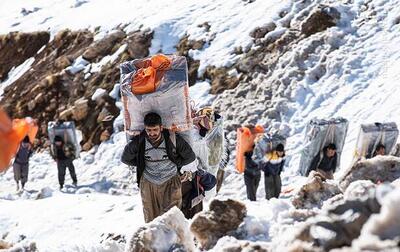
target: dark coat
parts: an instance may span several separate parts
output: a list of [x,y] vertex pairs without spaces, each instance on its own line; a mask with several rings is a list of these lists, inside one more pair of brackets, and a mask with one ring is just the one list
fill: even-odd
[[33,153],[32,148],[26,148],[21,145],[23,144],[21,144],[19,149],[15,157],[15,158],[14,162],[21,165],[24,165],[29,163],[29,159],[32,154]]
[[244,174],[247,176],[253,177],[257,176],[261,176],[261,170],[259,165],[255,162],[254,162],[252,158],[253,152],[247,152],[243,155],[245,155],[245,167]]
[[[320,169],[327,172],[331,171],[334,173],[336,169],[337,163],[337,152],[333,157],[329,158],[326,154],[326,148],[324,148],[322,152],[323,152],[323,154],[319,153],[316,155],[312,161],[308,171],[306,175],[308,176],[309,173],[313,170]],[[321,161],[321,157],[322,155],[322,159]]]
[[215,187],[217,180],[215,176],[203,170],[199,170],[195,172],[192,181],[187,181],[182,183],[182,209],[181,209],[187,219],[191,218],[198,212],[202,211],[202,202],[195,206],[192,206],[192,200],[201,195],[205,197],[205,191],[208,191]]
[[[145,168],[145,144],[146,132],[142,131],[140,135],[133,137],[132,141],[126,145],[122,154],[121,161],[128,165],[137,167],[137,180],[138,186],[141,178]],[[166,145],[166,149],[168,157],[172,162],[176,164],[179,173],[182,166],[186,165],[194,161],[196,157],[192,149],[188,143],[184,139],[178,135],[176,135],[176,145],[175,147],[170,138],[169,130],[163,130],[162,134]]]

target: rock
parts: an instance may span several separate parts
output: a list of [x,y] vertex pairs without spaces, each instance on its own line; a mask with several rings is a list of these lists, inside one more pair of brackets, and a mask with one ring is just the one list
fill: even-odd
[[177,49],[178,55],[187,57],[188,67],[189,85],[191,86],[195,84],[198,78],[197,77],[198,73],[198,69],[200,65],[200,61],[198,60],[194,60],[191,56],[190,58],[189,52],[191,49],[196,50],[202,49],[205,43],[206,42],[202,40],[198,41],[194,40],[189,40],[188,36],[186,36],[181,39],[176,47]]
[[307,223],[296,236],[296,239],[313,244],[315,246],[323,249],[323,251],[328,251],[332,249],[351,245],[353,240],[359,236],[363,226],[372,214],[379,213],[381,207],[378,201],[377,194],[373,190],[367,198],[350,200],[332,206],[321,215],[317,216],[312,219],[309,219]]
[[127,245],[126,251],[133,252],[170,251],[186,251],[190,252],[195,250],[193,236],[189,230],[189,225],[182,212],[178,208],[174,207],[166,213],[141,227],[134,233],[132,238]]
[[238,84],[239,83],[239,79],[238,78],[234,76],[230,76],[228,73],[228,69],[223,67],[219,68],[217,68],[213,66],[208,66],[204,74],[204,78],[212,80],[211,83],[211,89],[210,93],[215,94],[221,93],[223,91],[227,89],[231,89],[235,88]]
[[219,238],[225,235],[229,232],[236,230],[242,222],[247,213],[246,206],[242,203],[231,199],[225,200],[220,200],[214,199],[210,204],[208,211],[202,212],[196,215],[193,219],[190,228],[196,238],[204,249],[209,249],[215,245]]
[[126,36],[125,32],[119,30],[106,35],[105,37],[89,46],[89,48],[85,50],[85,51],[82,56],[84,59],[90,62],[93,62],[102,58],[112,53],[113,48],[121,42]]
[[317,172],[313,171],[309,175],[307,183],[300,188],[295,194],[294,198],[292,200],[292,204],[297,208],[304,208],[321,207],[323,202],[324,201],[332,197],[337,194],[341,193],[339,187],[334,182],[329,180],[325,180],[322,175]]
[[0,240],[0,248],[1,250],[6,249],[8,249],[12,247],[12,244],[9,243],[3,240]]
[[399,209],[400,203],[400,188],[396,188],[384,196],[381,201],[382,205],[380,213],[372,216],[364,226],[363,225],[362,234],[364,235],[368,234],[376,236],[382,241],[385,240],[395,240],[400,241],[400,213]]
[[60,57],[56,59],[54,64],[56,69],[59,70],[60,70],[64,69],[70,65],[71,65],[72,61],[65,55],[64,55],[60,56]]
[[343,189],[347,188],[353,181],[360,180],[369,180],[374,183],[391,182],[399,178],[400,178],[400,158],[392,156],[377,156],[373,158],[355,163],[346,173],[342,178],[340,182],[340,187]]
[[74,109],[75,108],[70,108],[68,109],[67,109],[61,112],[59,116],[60,119],[63,120],[67,121],[68,120],[71,118],[74,112],[73,113]]
[[251,31],[249,35],[254,38],[257,39],[265,37],[266,34],[276,29],[276,24],[272,22],[269,23],[268,23],[264,26],[260,27],[256,27],[253,31]]
[[0,82],[4,81],[7,77],[8,72],[14,67],[18,66],[24,62],[29,58],[34,56],[38,51],[42,47],[49,42],[50,36],[49,32],[41,32],[26,33],[16,32],[12,32],[6,35],[0,35]]
[[73,114],[73,118],[78,121],[85,119],[88,114],[89,110],[88,104],[88,100],[83,98],[80,99],[75,101],[74,104]]
[[348,199],[349,200],[354,199],[358,199],[369,196],[369,191],[376,188],[376,184],[375,184],[368,180],[357,180],[359,181],[355,181],[349,185],[346,189],[344,193],[344,199]]
[[216,245],[213,249],[214,251],[233,252],[266,252],[271,251],[270,246],[265,242],[255,242],[244,240],[238,240],[233,237],[225,237],[221,239],[220,239]]
[[136,31],[132,33],[128,34],[127,40],[129,57],[132,59],[137,59],[146,57],[149,53],[149,50],[153,36],[153,32],[149,31],[150,30],[146,30],[144,31]]
[[336,24],[340,19],[340,15],[339,11],[332,7],[326,6],[320,6],[320,7],[313,11],[306,19],[301,25],[301,32],[307,36],[323,31],[330,27],[335,26]]

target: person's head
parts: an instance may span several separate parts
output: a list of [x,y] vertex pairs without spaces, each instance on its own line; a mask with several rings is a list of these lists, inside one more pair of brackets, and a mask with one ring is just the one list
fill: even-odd
[[22,142],[22,146],[26,148],[27,147],[30,145],[30,141],[29,136],[25,136],[25,137]]
[[150,113],[148,113],[144,118],[144,122],[145,130],[150,141],[156,141],[160,139],[161,138],[161,134],[163,130],[162,121],[161,117],[156,113],[152,112]]
[[55,145],[57,146],[61,146],[63,144],[63,140],[61,136],[55,136],[54,141]]
[[328,158],[329,156],[329,158],[334,156],[336,153],[336,145],[333,143],[331,143],[327,145],[326,150],[326,154]]
[[385,155],[385,146],[382,144],[378,144],[376,148],[376,155]]
[[284,155],[284,145],[280,143],[280,144],[277,145],[275,149],[276,152],[279,157],[283,157]]

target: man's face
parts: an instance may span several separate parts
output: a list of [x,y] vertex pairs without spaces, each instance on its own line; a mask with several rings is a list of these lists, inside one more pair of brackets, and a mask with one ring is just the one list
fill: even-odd
[[31,143],[23,142],[22,141],[22,145],[24,148],[28,148],[30,144]]
[[283,157],[284,152],[282,151],[277,151],[277,155],[280,157]]
[[333,149],[328,148],[327,151],[327,157],[331,158],[332,157],[335,155],[336,151],[337,150]]
[[376,151],[377,155],[385,155],[385,148],[382,147]]
[[158,126],[145,126],[145,130],[147,134],[150,141],[154,142],[160,139],[163,128],[161,125],[156,125]]
[[62,144],[62,142],[60,141],[56,141],[55,144],[57,146],[61,146]]

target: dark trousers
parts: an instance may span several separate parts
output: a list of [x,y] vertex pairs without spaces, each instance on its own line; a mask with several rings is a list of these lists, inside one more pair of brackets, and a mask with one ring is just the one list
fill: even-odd
[[17,183],[21,180],[21,184],[23,188],[26,182],[27,182],[29,169],[29,163],[23,164],[19,164],[21,163],[14,162],[13,167],[14,174],[14,178]]
[[195,186],[194,186],[192,181],[186,181],[182,183],[182,205],[181,210],[186,218],[189,219],[193,218],[195,214],[202,211],[203,210],[203,206],[202,202],[192,207],[193,191],[196,190]]
[[265,188],[266,199],[268,199],[268,200],[274,197],[278,199],[281,192],[281,180],[280,175],[272,175],[266,176],[265,174],[264,178]]
[[252,201],[256,201],[256,197],[257,189],[258,188],[261,176],[261,174],[259,175],[250,175],[245,173],[244,175],[244,179],[246,187],[247,194],[247,198]]
[[77,184],[77,179],[75,171],[75,168],[73,164],[72,159],[67,159],[63,160],[58,160],[57,164],[58,174],[58,178],[60,186],[62,186],[64,185],[66,170],[66,168],[68,168],[71,178],[75,184],[76,182]]

